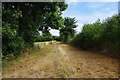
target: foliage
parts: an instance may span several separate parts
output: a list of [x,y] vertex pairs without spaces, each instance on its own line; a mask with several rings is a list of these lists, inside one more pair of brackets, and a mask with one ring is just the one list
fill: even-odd
[[36,40],[36,42],[40,42],[49,41],[53,40],[53,37],[49,32],[43,35],[38,36]]
[[60,41],[61,41],[61,40],[60,36],[53,36],[53,40]]
[[[50,2],[46,3],[42,2],[38,3],[34,2],[25,2],[21,3],[17,2],[16,3],[12,2],[11,3],[5,2],[2,6],[2,27],[3,25],[2,29],[3,35],[2,33],[3,45],[2,43],[3,51],[3,56],[8,56],[6,55],[12,54],[16,56],[20,53],[23,52],[24,48],[31,47],[32,47],[34,42],[39,38],[40,41],[44,41],[44,39],[48,41],[48,40],[52,40],[52,38],[50,34],[49,35],[49,30],[52,29],[60,29],[58,28],[63,27],[64,21],[61,15],[62,15],[62,11],[63,11],[67,8],[67,4],[66,4],[63,2]],[[37,31],[42,31],[44,35],[39,37],[39,32]],[[44,36],[44,38],[42,37]]]
[[3,17],[4,15],[3,20],[2,27],[3,25],[2,32],[2,37],[3,41],[2,39],[3,43],[2,47],[3,49],[3,54],[4,56],[8,54],[6,53],[10,53],[15,52],[12,54],[17,55],[19,54],[16,52],[21,52],[23,50],[24,46],[24,41],[22,36],[19,36],[18,29],[19,31],[18,21],[17,20],[22,17],[21,11],[17,10],[12,10],[14,11],[9,10],[5,10],[4,12],[3,10]]
[[[82,33],[79,33],[76,38],[79,38],[75,40],[81,40],[79,42],[81,42],[79,43],[79,46],[81,46],[83,49],[88,49],[92,47],[95,47],[99,45],[101,34],[103,32],[103,29],[104,27],[102,27],[102,24],[100,23],[100,21],[98,21],[92,24],[86,24],[83,27]],[[76,41],[73,41],[76,42]],[[73,43],[76,44],[76,43]],[[78,43],[77,44],[78,44]]]
[[67,42],[68,39],[74,36],[75,32],[74,28],[78,27],[77,26],[76,23],[75,18],[70,18],[68,17],[64,19],[64,27],[60,29],[60,36],[62,40],[62,41]]
[[92,24],[85,24],[83,27],[82,32],[81,32],[75,36],[75,37],[72,41],[71,43],[75,46],[79,47],[83,49],[87,49],[88,51],[88,49],[92,50],[90,49],[95,50],[101,50],[112,53],[118,53],[120,50],[120,28],[119,24],[120,20],[120,16],[116,15],[111,17],[110,17],[106,19],[102,22],[99,21],[99,20]]
[[112,52],[110,53],[117,52],[117,54],[120,50],[120,16],[119,15],[115,15],[115,16],[110,17],[106,19],[103,23],[103,24],[105,28],[105,29],[102,36],[103,40],[103,44],[101,45],[103,45],[106,50],[107,48],[107,51]]

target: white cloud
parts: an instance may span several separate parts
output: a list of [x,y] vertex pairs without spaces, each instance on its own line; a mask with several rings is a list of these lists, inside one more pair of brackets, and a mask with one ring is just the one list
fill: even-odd
[[[78,27],[74,29],[78,32],[77,33],[81,31],[84,24],[96,22],[94,21],[98,20],[98,17],[101,21],[108,17],[112,17],[111,16],[118,13],[119,12],[110,7],[102,7],[107,4],[105,3],[101,3],[103,4],[94,4],[90,6],[91,5],[87,6],[92,9],[93,9],[94,12],[91,14],[86,14],[88,15],[84,14],[81,14],[75,15],[73,11],[71,14],[66,13],[66,11],[62,13],[64,14],[61,16],[66,17],[73,17],[71,18],[75,17],[78,22],[77,23]],[[118,0],[89,0],[89,1],[85,0],[84,1],[82,0],[67,0],[67,3],[72,6],[72,5],[77,7],[78,5],[77,6],[78,2],[91,2],[91,1],[94,2],[118,2]],[[51,31],[52,34],[53,32],[53,34],[58,36],[59,35],[59,31],[55,32],[57,31]],[[116,7],[117,9],[117,6]]]
[[77,5],[78,1],[79,0],[66,0],[66,3],[70,5],[74,5],[73,6]]
[[106,11],[111,11],[111,8],[105,8]]
[[85,5],[88,7],[92,9],[99,9],[105,5],[107,4],[104,2],[102,2],[102,4],[97,2],[93,2],[89,4],[92,4],[90,5]]
[[77,23],[78,27],[76,28],[75,29],[77,33],[81,32],[82,29],[84,24],[82,23]]
[[[67,17],[72,17],[70,18],[76,17],[74,18],[78,21],[77,25],[79,26],[75,29],[77,32],[77,33],[81,31],[84,24],[93,23],[97,20],[98,20],[98,18],[102,21],[108,17],[110,17],[115,14],[117,14],[117,11],[108,11],[107,13],[99,12],[95,12],[94,14],[86,15],[78,15],[70,14],[72,15],[67,15]],[[64,17],[66,17],[65,14]],[[108,8],[108,10],[109,10],[109,9]]]
[[[84,24],[90,23],[94,23],[97,19],[98,20],[99,17],[101,21],[108,17],[110,17],[115,14],[117,14],[117,11],[113,11],[108,8],[106,8],[108,11],[108,13],[96,12],[94,14],[86,15],[73,15],[75,14],[67,15],[61,15],[64,17],[71,17],[71,18],[75,17],[75,18],[78,22],[77,23],[78,27],[74,29],[77,31],[78,34],[82,29]],[[50,30],[50,33],[52,33],[52,35],[59,36],[59,31],[57,30],[52,30],[54,29]]]
[[71,2],[78,2],[78,0],[68,0]]
[[59,36],[59,30],[57,30],[51,29],[50,32],[53,36]]
[[67,3],[76,2],[119,2],[119,0],[88,0],[90,1],[86,0],[66,0]]

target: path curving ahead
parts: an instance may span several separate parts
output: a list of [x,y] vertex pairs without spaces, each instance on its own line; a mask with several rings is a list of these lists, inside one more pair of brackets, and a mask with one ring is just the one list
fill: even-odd
[[117,60],[106,56],[99,53],[92,52],[80,50],[76,48],[60,42],[56,42],[53,44],[48,44],[51,46],[48,46],[53,48],[47,53],[46,54],[45,52],[46,56],[39,56],[38,54],[30,56],[29,57],[28,59],[24,59],[20,61],[17,62],[10,67],[3,71],[3,77],[6,78],[62,78],[60,77],[69,78],[117,78],[118,76],[118,62]]

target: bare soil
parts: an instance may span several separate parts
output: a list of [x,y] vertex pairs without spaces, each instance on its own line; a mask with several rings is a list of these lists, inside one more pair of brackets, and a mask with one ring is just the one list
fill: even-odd
[[96,52],[84,51],[71,46],[60,42],[57,42],[53,44],[49,44],[49,45],[44,47],[45,50],[47,50],[43,53],[46,55],[42,56],[39,54],[42,54],[38,51],[35,52],[37,53],[31,54],[29,56],[22,59],[13,63],[14,64],[4,70],[3,71],[3,78],[118,78],[118,65],[119,63],[117,59],[114,59],[110,57],[106,56]]

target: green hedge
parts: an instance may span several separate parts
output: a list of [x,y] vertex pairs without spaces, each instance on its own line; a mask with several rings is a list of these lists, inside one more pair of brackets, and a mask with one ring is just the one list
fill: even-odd
[[119,50],[120,52],[120,23],[119,25],[120,21],[120,16],[116,15],[113,16],[108,18],[101,22],[99,20],[92,24],[85,24],[83,27],[82,32],[81,32],[75,36],[71,42],[71,44],[77,47],[88,50],[99,50],[104,51],[108,53],[116,53],[118,55]]

